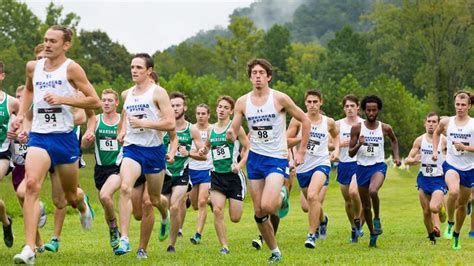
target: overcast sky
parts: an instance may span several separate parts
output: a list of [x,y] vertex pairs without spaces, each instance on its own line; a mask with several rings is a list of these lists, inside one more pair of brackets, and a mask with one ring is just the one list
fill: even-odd
[[[174,44],[178,44],[182,41],[196,34],[201,30],[209,30],[218,25],[225,27],[229,24],[229,16],[235,8],[247,7],[255,0],[152,0],[144,1],[122,0],[105,0],[100,1],[84,0],[55,0],[54,3],[64,7],[63,14],[73,12],[81,17],[78,29],[92,30],[99,29],[106,32],[112,40],[117,41],[125,46],[130,53],[145,52],[151,53],[165,49]],[[45,7],[52,1],[38,0],[22,0],[41,20],[45,20]]]

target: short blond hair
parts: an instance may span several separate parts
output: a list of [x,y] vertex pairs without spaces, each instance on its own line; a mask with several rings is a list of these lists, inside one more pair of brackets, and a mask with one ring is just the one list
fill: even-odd
[[114,90],[112,88],[109,88],[105,89],[102,93],[102,95],[107,94],[112,94],[114,95],[116,100],[118,101],[119,99],[118,93]]

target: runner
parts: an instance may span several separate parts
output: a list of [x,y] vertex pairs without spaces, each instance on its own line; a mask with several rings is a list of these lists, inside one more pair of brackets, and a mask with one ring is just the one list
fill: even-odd
[[[424,223],[428,233],[428,239],[434,244],[436,244],[436,236],[439,232],[440,222],[444,222],[446,218],[446,214],[442,212],[442,207],[444,196],[447,193],[442,166],[444,159],[440,157],[436,162],[432,160],[433,146],[433,134],[439,122],[439,116],[433,112],[428,114],[425,120],[425,133],[417,138],[414,142],[411,150],[404,164],[411,165],[421,163],[420,170],[417,179],[417,184],[419,192],[420,203],[423,210]],[[443,136],[437,150],[438,156],[445,154],[446,148],[446,140]],[[440,219],[434,219],[439,215]]]
[[[462,249],[459,239],[459,234],[466,216],[467,206],[471,193],[471,190],[474,185],[474,119],[469,116],[469,111],[472,106],[472,102],[474,98],[469,92],[460,90],[456,92],[454,96],[454,105],[456,112],[455,116],[442,119],[439,124],[433,136],[433,150],[438,148],[441,134],[445,135],[447,139],[447,153],[446,160],[443,164],[443,170],[445,174],[445,180],[448,187],[448,198],[447,202],[448,218],[448,225],[443,237],[450,239],[454,238],[452,248],[456,250]],[[438,158],[438,155],[434,152],[432,158],[435,162]],[[456,222],[454,225],[454,210],[456,207]]]
[[251,136],[247,167],[249,182],[255,213],[255,220],[262,236],[272,253],[268,263],[281,262],[282,256],[275,237],[274,230],[269,220],[269,215],[278,211],[281,217],[285,216],[289,210],[288,190],[283,184],[284,178],[288,178],[289,171],[288,162],[288,152],[286,136],[286,125],[285,116],[287,112],[302,123],[302,138],[300,148],[295,156],[295,165],[300,165],[304,160],[305,149],[307,145],[310,127],[310,123],[301,109],[297,107],[290,97],[283,93],[271,89],[268,85],[272,78],[272,66],[266,59],[253,59],[247,65],[248,75],[253,87],[252,91],[241,97],[236,101],[235,113],[231,128],[227,131],[227,140],[235,141],[237,132],[239,132],[243,117],[247,120]]
[[[361,105],[367,120],[351,127],[351,138],[349,146],[349,156],[353,157],[357,155],[357,166],[356,175],[359,193],[362,203],[365,220],[370,232],[370,238],[369,247],[376,247],[378,235],[383,233],[380,220],[380,203],[378,193],[385,179],[387,168],[385,161],[384,141],[384,137],[389,137],[393,153],[394,162],[398,167],[400,164],[398,142],[391,126],[387,124],[377,120],[378,115],[382,108],[383,104],[381,99],[378,96],[372,95],[363,98]],[[372,221],[372,207],[373,205],[374,217]]]

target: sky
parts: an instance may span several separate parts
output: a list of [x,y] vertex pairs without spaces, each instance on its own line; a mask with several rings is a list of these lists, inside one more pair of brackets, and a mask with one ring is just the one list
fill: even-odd
[[[202,30],[209,30],[217,26],[227,27],[229,23],[229,16],[235,8],[248,7],[255,0],[149,0],[145,1],[121,0],[104,0],[100,1],[84,0],[54,0],[54,4],[63,6],[63,14],[73,12],[81,17],[78,28],[90,31],[99,29],[107,33],[111,39],[124,45],[130,53],[146,52],[152,54],[158,50],[163,50],[173,45],[178,44]],[[52,1],[40,0],[20,0],[28,5],[35,15],[44,21],[46,15],[45,8]]]

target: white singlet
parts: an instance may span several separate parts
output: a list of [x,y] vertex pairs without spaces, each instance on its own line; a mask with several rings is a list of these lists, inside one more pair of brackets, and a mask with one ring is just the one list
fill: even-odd
[[442,153],[442,148],[440,144],[438,147],[438,159],[436,162],[432,160],[433,146],[432,142],[429,142],[426,137],[426,134],[424,134],[421,141],[420,150],[420,156],[421,154],[420,163],[421,161],[420,172],[426,177],[436,177],[443,176],[443,172],[442,165],[444,161]]
[[[351,136],[351,128],[353,127],[346,122],[346,118],[344,118],[337,121],[336,122],[339,126],[339,138],[341,143],[344,141],[350,140]],[[358,161],[357,160],[357,155],[353,157],[349,157],[349,147],[340,147],[340,152],[339,161],[343,163],[354,162]],[[362,118],[358,117],[357,122],[361,123],[364,121]]]
[[364,166],[370,166],[384,161],[384,137],[382,127],[382,122],[378,121],[378,127],[374,130],[370,130],[365,126],[365,122],[361,122],[360,136],[364,136],[365,140],[364,144],[362,144],[358,151],[357,156],[357,164]]
[[303,164],[296,167],[296,173],[304,173],[313,169],[317,166],[323,165],[330,166],[329,154],[328,145],[329,134],[328,129],[328,120],[326,116],[323,115],[319,124],[311,124],[311,128],[304,160]]
[[458,169],[462,171],[466,171],[474,169],[474,152],[458,151],[455,147],[453,143],[454,141],[461,142],[467,146],[474,146],[474,118],[469,118],[469,121],[462,127],[456,126],[455,121],[455,117],[450,117],[449,123],[448,125],[446,134],[447,138],[447,155],[446,159],[447,163]]

